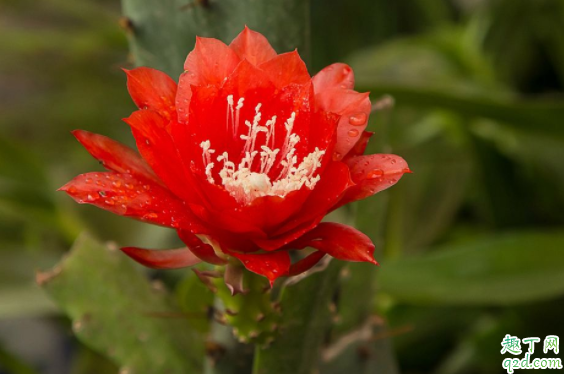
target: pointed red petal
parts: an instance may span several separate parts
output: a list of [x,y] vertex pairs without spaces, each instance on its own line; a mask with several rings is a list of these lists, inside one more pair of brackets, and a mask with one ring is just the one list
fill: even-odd
[[219,84],[233,72],[240,60],[236,52],[234,51],[221,41],[213,38],[207,38],[197,37],[194,50],[188,55],[183,68],[189,73],[194,74],[194,84],[203,85]]
[[150,109],[158,113],[168,119],[175,117],[175,100],[177,89],[177,85],[175,81],[166,74],[160,71],[145,67],[141,67],[130,70],[124,70],[127,75],[127,85],[130,95],[137,106],[141,109]]
[[375,247],[369,238],[364,234],[352,227],[336,223],[323,222],[314,229],[303,236],[294,242],[289,244],[286,248],[299,249],[307,247],[313,247],[335,258],[347,261],[360,262],[368,262],[377,264],[373,257]]
[[263,35],[255,31],[251,30],[246,26],[245,26],[244,30],[233,40],[229,46],[232,49],[237,53],[241,60],[245,59],[255,66],[257,66],[277,56],[277,54],[268,41]]
[[324,257],[326,253],[319,251],[315,251],[304,258],[291,265],[289,272],[289,276],[293,276],[298,275],[310,269],[320,261]]
[[290,258],[289,254],[285,251],[265,253],[258,254],[242,253],[223,250],[228,254],[239,259],[245,267],[250,271],[268,278],[272,287],[273,282],[279,277],[287,275],[291,264]]
[[336,88],[341,88],[352,89],[354,86],[354,74],[351,68],[347,64],[341,63],[334,63],[321,70],[321,71],[312,78],[314,88],[316,93],[329,89]]
[[130,257],[141,264],[154,269],[174,269],[192,266],[201,262],[201,260],[196,256],[186,247],[176,249],[152,250],[135,247],[125,247],[120,249]]
[[311,79],[304,62],[296,51],[294,51],[279,55],[260,65],[260,68],[269,75],[270,79],[277,88],[282,88],[291,84],[295,84],[302,85],[310,83]]
[[176,104],[178,116],[178,120],[182,123],[188,122],[190,103],[192,95],[192,91],[191,86],[201,86],[212,85],[219,86],[233,71],[241,60],[236,52],[219,40],[211,38],[205,38],[197,37],[194,50],[189,53],[184,65],[185,72],[180,76],[179,81],[178,93],[176,97]]
[[349,166],[352,179],[356,185],[347,190],[343,198],[337,206],[341,206],[349,202],[359,200],[375,194],[392,186],[400,180],[404,173],[410,173],[407,163],[404,159],[396,155],[380,154],[374,154],[374,155],[356,156],[346,160],[346,164]]
[[105,168],[120,173],[127,173],[143,177],[154,181],[158,181],[158,177],[154,173],[146,162],[139,155],[136,151],[122,144],[107,137],[97,134],[82,130],[75,130],[72,133],[93,157],[102,163]]
[[217,256],[212,246],[204,242],[194,234],[192,232],[185,230],[178,230],[177,232],[180,238],[190,249],[197,257],[206,262],[213,264],[219,265],[223,265],[227,263],[227,261]]
[[183,160],[179,155],[176,147],[174,143],[166,129],[168,121],[156,113],[150,110],[138,110],[129,117],[124,120],[131,128],[136,141],[137,147],[142,156],[160,178],[173,193],[186,201],[198,201],[195,193],[191,186],[189,175],[184,166]]
[[202,230],[202,228],[188,209],[166,189],[148,180],[138,179],[129,174],[122,174],[110,172],[81,174],[59,189],[64,191],[80,204],[90,204],[117,214],[134,218],[151,223],[176,228],[180,227],[192,230]]
[[316,103],[322,110],[340,115],[341,117],[337,126],[337,142],[334,149],[333,160],[340,160],[350,151],[359,140],[368,123],[371,107],[369,96],[367,93],[359,93],[350,89],[334,88],[316,94]]

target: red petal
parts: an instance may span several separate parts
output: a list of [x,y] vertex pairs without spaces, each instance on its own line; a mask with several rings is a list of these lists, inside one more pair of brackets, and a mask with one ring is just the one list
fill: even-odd
[[354,74],[351,68],[347,65],[343,63],[334,63],[321,70],[321,71],[312,78],[314,86],[315,92],[321,92],[328,89],[337,88],[341,88],[352,89],[354,86]]
[[374,155],[356,156],[345,161],[350,169],[352,180],[357,184],[347,190],[343,199],[339,202],[338,207],[347,203],[365,198],[388,188],[397,183],[404,173],[410,173],[407,163],[404,159],[396,155],[380,154],[374,154]]
[[320,251],[315,251],[304,258],[291,265],[289,272],[289,276],[293,276],[298,275],[310,269],[320,261],[325,255],[325,253]]
[[176,147],[166,129],[169,122],[155,112],[148,110],[138,110],[123,120],[129,124],[136,140],[137,147],[143,157],[155,172],[173,193],[186,201],[198,201],[198,198],[194,190],[190,181],[190,174],[186,170],[182,159],[179,155]]
[[141,109],[150,109],[158,113],[169,120],[173,117],[176,117],[175,104],[175,100],[177,89],[177,85],[175,81],[163,72],[153,69],[145,67],[141,67],[130,70],[124,70],[127,75],[127,85],[130,95],[137,106]]
[[207,38],[197,37],[194,50],[188,55],[183,68],[188,72],[193,74],[195,79],[195,84],[200,85],[219,84],[233,72],[240,60],[234,51],[221,41],[213,38]]
[[316,104],[323,110],[341,115],[337,128],[337,142],[334,149],[333,160],[341,160],[354,146],[358,142],[360,137],[367,125],[371,109],[371,105],[369,97],[367,93],[359,93],[350,89],[334,88],[316,94]]
[[107,137],[82,130],[75,130],[72,133],[94,158],[101,162],[105,168],[120,173],[128,173],[158,182],[158,178],[154,173],[149,166],[139,155],[136,151],[122,144]]
[[287,275],[291,264],[290,258],[289,254],[285,251],[257,254],[241,253],[230,251],[226,251],[226,253],[239,259],[248,270],[257,274],[264,276],[269,279],[271,286],[275,280],[279,277]]
[[355,156],[363,155],[365,151],[370,139],[374,134],[374,132],[364,131],[363,132],[361,136],[358,141],[345,157],[345,163],[348,158]]
[[[271,239],[272,243],[264,242],[258,243],[262,248],[267,249],[279,244],[284,241],[283,245],[296,238],[295,233],[310,228],[312,223],[317,224],[322,218],[342,197],[345,191],[353,184],[350,178],[348,167],[341,162],[331,162],[323,174],[320,180],[309,197],[303,205],[301,211],[295,216],[290,219],[283,225],[279,229],[275,234],[283,237],[279,239],[275,237]],[[290,235],[290,240],[285,238]]]
[[197,37],[194,50],[189,53],[184,65],[185,72],[180,76],[179,83],[178,93],[176,97],[176,103],[179,121],[185,124],[188,120],[189,114],[189,108],[192,95],[191,86],[220,85],[226,77],[230,75],[240,61],[239,57],[236,52],[219,40],[211,38],[205,38]]
[[244,30],[232,41],[229,47],[237,53],[241,60],[245,59],[256,66],[269,60],[277,56],[277,54],[268,41],[263,35],[255,31],[251,30],[246,26],[245,26]]
[[78,203],[91,204],[119,215],[127,216],[151,223],[176,228],[183,228],[196,231],[204,230],[197,222],[195,218],[182,202],[176,198],[167,190],[151,181],[138,179],[129,174],[121,174],[110,172],[96,173],[81,174],[59,189],[66,192]]
[[186,247],[176,249],[156,250],[152,250],[134,247],[125,247],[120,249],[130,257],[141,264],[154,269],[174,269],[192,266],[201,262],[201,260],[196,256]]
[[204,242],[194,234],[192,232],[184,230],[178,230],[177,232],[180,238],[190,249],[197,257],[206,262],[213,264],[219,265],[223,265],[227,263],[227,261],[217,256],[212,246]]
[[297,51],[293,51],[279,55],[260,65],[260,68],[269,75],[270,79],[278,89],[293,84],[303,85],[309,83],[311,79],[304,62],[299,55]]
[[330,255],[335,258],[347,261],[359,262],[362,261],[377,264],[373,257],[375,247],[371,241],[366,235],[351,227],[342,224],[325,222],[320,224],[314,229],[303,236],[294,242],[289,244],[286,248],[297,249],[301,249],[307,247],[312,247]]

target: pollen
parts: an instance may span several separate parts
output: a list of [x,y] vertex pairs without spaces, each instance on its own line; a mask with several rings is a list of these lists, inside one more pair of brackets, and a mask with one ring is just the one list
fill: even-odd
[[[215,181],[213,171],[216,165],[212,160],[215,152],[209,140],[203,141],[200,145],[202,152],[202,159],[208,183],[221,185],[239,202],[246,205],[250,204],[256,198],[264,196],[277,196],[284,197],[289,193],[300,189],[304,186],[312,190],[320,179],[316,173],[326,152],[317,148],[299,161],[296,152],[296,146],[300,141],[300,137],[292,131],[297,116],[294,111],[284,122],[283,127],[285,132],[281,148],[275,148],[277,115],[264,121],[261,110],[262,104],[259,103],[255,108],[252,120],[244,120],[247,132],[238,136],[244,143],[241,160],[237,165],[229,159],[229,154],[225,151],[214,159],[221,167],[217,174],[222,181]],[[234,139],[239,132],[240,111],[244,104],[244,98],[239,98],[236,105],[233,95],[228,95],[227,100],[226,130],[232,134]],[[257,143],[259,136],[264,138],[264,144],[259,147]],[[276,175],[275,170],[280,170]]]

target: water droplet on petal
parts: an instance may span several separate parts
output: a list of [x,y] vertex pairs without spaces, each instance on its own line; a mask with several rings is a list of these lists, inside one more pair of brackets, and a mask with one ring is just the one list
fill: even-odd
[[142,216],[143,219],[154,219],[158,218],[158,215],[155,213],[148,213]]
[[384,174],[382,170],[378,169],[375,169],[371,171],[366,175],[367,180],[368,179],[374,179],[382,177],[383,175]]
[[86,178],[85,181],[86,184],[88,184],[92,183],[93,179],[92,181],[92,178]]
[[395,159],[391,159],[390,162],[391,164],[395,164],[396,162],[396,160]]
[[121,187],[121,181],[117,180],[113,182],[112,185],[118,188]]
[[150,145],[150,142],[147,138],[145,141],[146,145]]
[[349,74],[351,69],[349,68],[351,67],[345,66],[342,71],[343,75],[347,75]]
[[348,131],[348,136],[351,137],[357,137],[359,135],[359,131],[355,129],[353,129]]
[[392,185],[396,183],[398,181],[395,179],[391,179],[389,182],[390,185]]
[[365,124],[367,120],[367,116],[366,114],[361,112],[354,115],[349,118],[349,123],[354,126],[361,126]]
[[105,197],[106,196],[106,192],[104,191],[99,191],[98,193],[101,197]]
[[333,156],[333,160],[336,161],[340,159],[341,158],[341,154],[338,152],[334,152]]
[[96,199],[93,195],[89,194],[87,196],[87,200],[92,202],[93,201],[97,200]]

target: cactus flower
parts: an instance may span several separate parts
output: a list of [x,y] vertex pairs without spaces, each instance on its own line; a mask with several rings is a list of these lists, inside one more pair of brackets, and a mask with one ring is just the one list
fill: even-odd
[[[240,263],[249,270],[268,278],[271,283],[278,277],[298,274],[310,268],[326,255],[342,260],[376,263],[373,257],[374,246],[366,235],[346,225],[321,221],[327,213],[345,204],[368,197],[395,184],[410,169],[400,156],[381,154],[363,155],[370,133],[365,130],[372,109],[368,94],[354,91],[354,76],[350,66],[339,63],[328,66],[312,78],[297,51],[277,54],[263,35],[246,28],[229,45],[212,38],[198,38],[194,49],[188,56],[178,83],[160,71],[145,67],[126,71],[129,94],[139,109],[124,120],[131,128],[139,153],[109,138],[81,130],[73,132],[77,139],[109,171],[81,174],[61,188],[77,202],[91,204],[116,214],[175,229],[186,248],[157,250],[128,247],[122,250],[137,261],[154,268],[177,268],[190,266],[202,261],[218,265]],[[307,248],[314,249],[311,253],[292,263],[290,252]]]

